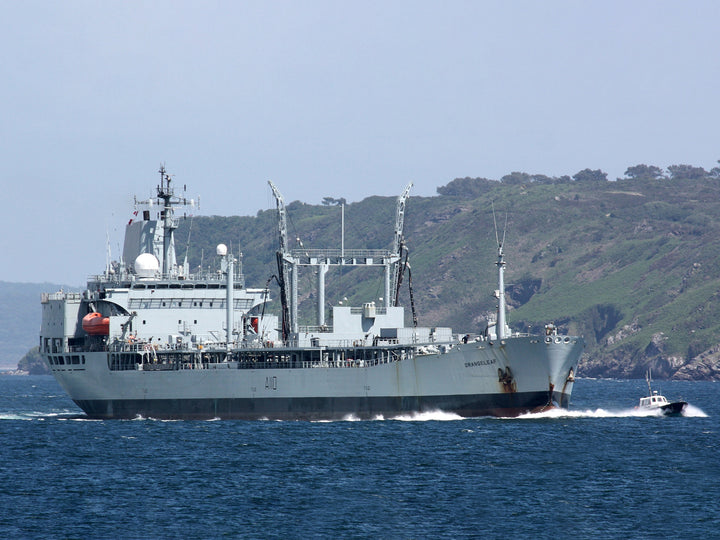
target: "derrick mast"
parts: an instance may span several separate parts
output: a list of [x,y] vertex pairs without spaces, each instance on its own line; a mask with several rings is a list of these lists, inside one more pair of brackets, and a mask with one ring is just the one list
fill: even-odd
[[[404,234],[403,236],[405,207],[409,192],[413,184],[409,183],[397,200],[396,209],[396,218],[393,245],[390,259],[391,261],[387,268],[385,289],[386,306],[390,307],[390,291],[394,291],[394,300],[393,305],[397,306],[398,302],[398,295],[403,272],[402,251],[404,247]],[[390,273],[390,272],[392,272],[392,279]]]
[[504,279],[504,273],[506,264],[504,260],[503,246],[505,241],[505,235],[507,227],[507,213],[506,216],[505,226],[503,231],[502,240],[499,238],[496,217],[493,205],[493,219],[495,228],[496,242],[498,249],[498,258],[496,264],[498,268],[498,288],[495,292],[495,296],[498,300],[497,311],[496,329],[497,339],[503,339],[509,336],[509,331],[506,326],[506,303]]
[[[278,214],[278,228],[279,246],[276,253],[281,300],[282,318],[282,334],[283,340],[287,340],[289,333],[297,331],[296,294],[296,273],[292,268],[293,261],[288,248],[287,231],[286,210],[284,200],[278,188],[271,181],[267,181],[270,187],[276,200],[276,206]],[[292,269],[293,283],[289,296],[287,288],[291,286],[290,279],[290,275]]]
[[497,324],[497,338],[502,339],[506,338],[506,308],[505,293],[504,276],[505,264],[502,245],[500,242],[498,245],[498,259],[496,263],[498,270],[498,286],[497,297],[498,301]]

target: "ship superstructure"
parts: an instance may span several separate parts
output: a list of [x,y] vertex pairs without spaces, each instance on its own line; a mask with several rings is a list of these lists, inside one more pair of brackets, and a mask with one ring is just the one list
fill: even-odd
[[[241,270],[241,253],[236,256],[224,245],[218,245],[215,268],[190,272],[187,263],[177,264],[174,244],[175,208],[193,202],[175,194],[164,167],[155,198],[137,202],[142,208],[141,218],[127,225],[122,260],[108,264],[103,274],[90,278],[83,293],[60,292],[44,295],[40,348],[55,376],[74,401],[92,418],[132,418],[138,416],[164,418],[315,419],[370,418],[407,413],[440,410],[467,416],[494,415],[508,416],[569,403],[575,372],[585,342],[578,336],[561,336],[551,324],[543,335],[516,334],[505,323],[502,244],[498,242],[498,319],[483,334],[456,334],[448,327],[418,327],[413,305],[413,326],[404,326],[405,309],[398,305],[398,293],[407,265],[402,235],[405,207],[411,184],[398,199],[392,248],[387,250],[345,249],[344,239],[339,249],[295,250],[288,249],[285,205],[279,190],[270,182],[276,201],[278,220],[277,278],[280,288],[280,316],[269,313],[269,288],[246,288]],[[325,312],[325,275],[332,266],[363,266],[382,270],[386,279],[382,306],[370,301],[359,307],[333,306],[329,321]],[[298,322],[298,275],[301,267],[311,267],[317,272],[317,324],[303,327]]]
[[[123,359],[157,357],[157,352],[174,351],[196,352],[221,347],[226,350],[241,342],[271,341],[276,338],[276,317],[266,315],[260,324],[262,307],[269,299],[268,288],[246,288],[240,263],[225,245],[218,246],[216,266],[190,272],[187,261],[178,265],[175,253],[174,232],[179,224],[174,207],[191,207],[195,201],[176,195],[171,183],[171,176],[161,167],[161,180],[154,198],[136,202],[136,216],[126,226],[122,259],[108,264],[103,274],[90,277],[83,293],[60,292],[42,295],[41,350],[46,353],[76,353],[102,351],[121,353]],[[65,365],[63,356],[49,357],[53,365]],[[83,359],[76,354],[70,354],[70,364],[75,365]]]

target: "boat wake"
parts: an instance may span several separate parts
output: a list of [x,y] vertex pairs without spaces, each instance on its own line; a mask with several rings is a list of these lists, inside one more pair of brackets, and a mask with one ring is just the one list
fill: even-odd
[[64,421],[69,420],[90,420],[86,415],[73,412],[49,413],[34,411],[28,411],[26,412],[0,412],[0,421],[5,420],[41,421],[52,420]]
[[708,417],[708,415],[701,409],[690,404],[687,404],[681,416],[692,417]]
[[[437,421],[446,421],[465,420],[467,419],[454,413],[437,410],[433,411],[410,413],[388,416],[387,417],[381,414],[377,415],[370,420],[363,419],[351,414],[344,417],[339,421],[346,422],[381,421],[397,421],[414,422]],[[330,423],[335,422],[338,420],[314,420],[315,423]]]
[[[541,412],[524,414],[516,417],[503,417],[499,420],[524,420],[582,418],[616,418],[639,417],[664,417],[660,410],[652,410],[633,408],[615,410],[602,408],[581,410],[572,410],[556,408]],[[370,420],[363,419],[353,415],[348,415],[339,421],[346,422],[380,421],[424,422],[431,421],[446,421],[469,420],[454,413],[437,410],[419,413],[409,413],[392,416],[377,415]],[[72,412],[46,413],[35,411],[26,412],[0,412],[0,420],[46,421],[50,420],[63,421],[103,421],[90,418],[85,415]],[[704,418],[709,416],[699,407],[688,404],[680,416]],[[139,415],[131,420],[140,421],[176,422],[179,420],[158,419]],[[331,423],[339,420],[316,420],[312,423]],[[217,417],[205,421],[221,421]]]
[[[387,420],[415,422],[432,421],[444,421],[463,420],[466,419],[454,413],[437,410],[438,411],[432,411],[417,413],[406,414],[388,417]],[[382,420],[385,418],[379,417],[378,420]]]
[[[584,418],[616,418],[639,417],[665,417],[660,410],[651,410],[635,408],[619,409],[615,410],[602,408],[581,410],[572,410],[556,408],[541,412],[524,414],[516,417],[481,417],[483,418],[499,420],[522,420]],[[410,422],[470,420],[457,414],[437,410],[429,412],[404,414],[395,416],[376,415],[371,421],[401,421]],[[688,404],[680,416],[686,417],[709,417],[706,413],[699,408]],[[340,421],[345,422],[356,422],[369,421],[349,414]],[[328,423],[337,422],[337,420],[316,420],[317,423]]]
[[[665,417],[660,409],[653,410],[633,408],[613,410],[600,408],[593,410],[570,410],[557,408],[541,412],[524,414],[514,419],[534,419],[557,418],[614,418],[637,417]],[[708,415],[698,407],[688,404],[683,411],[681,416],[686,417],[707,417]]]

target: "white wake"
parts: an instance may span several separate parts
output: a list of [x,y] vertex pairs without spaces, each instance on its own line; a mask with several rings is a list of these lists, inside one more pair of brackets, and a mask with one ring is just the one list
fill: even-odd
[[[619,409],[615,410],[599,408],[594,410],[570,410],[557,408],[541,412],[524,414],[516,418],[523,419],[562,418],[613,418],[636,417],[663,417],[664,415],[660,409],[653,410],[634,408]],[[698,407],[688,404],[683,411],[681,416],[686,417],[707,417],[708,415]]]

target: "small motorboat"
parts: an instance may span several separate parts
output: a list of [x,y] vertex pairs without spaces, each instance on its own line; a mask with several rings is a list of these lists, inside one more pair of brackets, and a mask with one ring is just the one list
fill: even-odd
[[668,401],[665,396],[659,394],[657,390],[653,391],[651,387],[651,380],[649,372],[646,375],[648,387],[648,396],[639,398],[641,399],[637,408],[643,410],[655,410],[660,409],[665,416],[680,416],[688,403],[684,401]]

